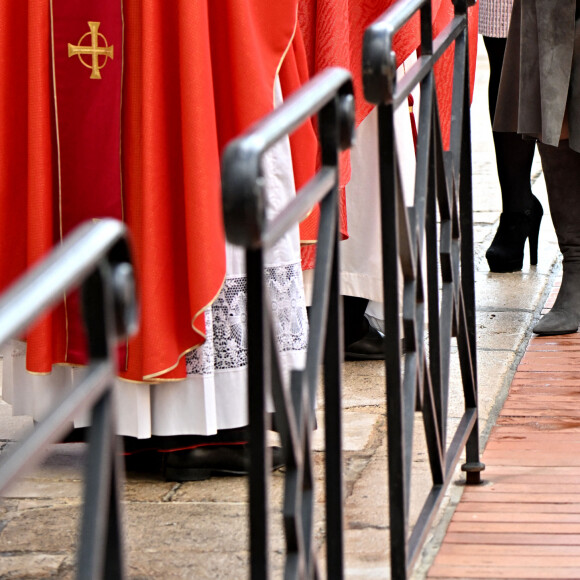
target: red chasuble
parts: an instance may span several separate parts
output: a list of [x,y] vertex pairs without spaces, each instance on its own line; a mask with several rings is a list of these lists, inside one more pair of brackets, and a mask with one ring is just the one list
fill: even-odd
[[[0,130],[0,274],[0,290],[4,288],[31,265],[46,254],[58,239],[58,230],[55,226],[54,203],[57,181],[54,169],[55,151],[55,136],[53,128],[53,105],[51,77],[50,26],[50,8],[48,0],[33,2],[11,0],[0,4],[0,109],[3,115]],[[65,338],[64,311],[61,307],[55,315],[48,315],[36,326],[30,337],[40,361],[34,368],[38,372],[49,372],[53,355],[63,361]]]
[[208,0],[216,104],[218,133],[221,149],[232,138],[272,110],[274,102],[274,80],[282,64],[295,32],[297,20],[297,0]]
[[[220,193],[219,152],[225,143],[273,108],[273,82],[295,30],[298,0],[206,0],[202,1],[126,0],[8,0],[0,2],[0,101],[4,121],[0,127],[0,291],[48,251],[81,220],[111,216],[125,219],[131,231],[141,309],[141,332],[130,342],[120,370],[121,377],[135,381],[177,380],[186,377],[183,355],[203,342],[205,329],[203,312],[219,293],[225,274],[225,250]],[[71,295],[62,305],[35,327],[28,336],[27,366],[31,372],[50,372],[53,364],[82,362],[84,343]]]
[[[446,150],[449,146],[451,119],[452,87],[454,45],[453,43],[435,66],[436,88],[442,128],[443,145]],[[477,50],[478,28],[478,3],[468,9],[468,23],[469,57],[471,98],[473,93]],[[434,16],[433,29],[434,38],[444,29],[454,16],[454,9],[452,3],[443,0]]]
[[224,246],[219,183],[219,153],[228,141],[273,109],[274,79],[294,30],[296,15],[296,0],[280,0],[274,4],[265,0],[208,0],[204,2],[168,2],[164,0],[125,0],[126,59],[123,126],[123,170],[128,223],[135,238],[142,300],[142,333],[129,347],[129,372],[123,376],[134,377],[139,370],[144,379],[178,379],[186,376],[183,361],[184,345],[189,348],[200,343],[200,336],[192,333],[191,322],[218,293],[224,276]]
[[[0,165],[1,232],[0,289],[4,288],[80,221],[106,216],[125,217],[132,235],[142,313],[140,333],[130,342],[120,375],[133,381],[184,378],[183,355],[204,340],[203,312],[219,292],[226,271],[219,180],[219,162],[207,9],[206,2],[168,3],[163,0],[14,0],[0,3],[0,39],[2,70],[0,85],[3,121],[0,131],[0,158],[10,162]],[[82,359],[83,342],[72,330],[76,323],[70,298],[33,330],[28,337],[27,367],[33,372],[50,372],[52,364],[77,362]]]

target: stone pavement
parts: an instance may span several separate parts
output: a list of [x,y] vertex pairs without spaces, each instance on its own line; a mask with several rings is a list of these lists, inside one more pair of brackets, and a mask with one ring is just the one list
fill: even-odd
[[[478,361],[482,449],[504,401],[513,375],[529,338],[532,322],[537,318],[559,267],[557,248],[549,215],[539,160],[534,165],[534,190],[544,205],[546,216],[541,227],[539,262],[537,268],[525,263],[523,271],[511,274],[490,274],[484,256],[495,230],[501,208],[487,109],[487,67],[485,51],[480,43],[473,108],[473,143]],[[170,483],[158,478],[129,473],[125,489],[125,522],[128,571],[131,579],[210,578],[247,578],[247,482],[245,478],[215,479],[193,483]],[[355,580],[389,577],[384,388],[384,366],[382,362],[350,362],[344,364],[343,437],[345,472],[345,545],[346,577]],[[0,507],[0,578],[72,578],[81,489],[83,445],[57,445],[45,465],[15,487]],[[463,489],[463,476],[458,472],[456,483],[451,485],[438,520],[414,572],[414,579],[425,578]],[[273,474],[270,499],[272,505],[271,546],[274,579],[280,577],[284,544],[280,514],[283,474]],[[417,423],[413,481],[412,518],[430,483],[428,461]],[[0,443],[7,446],[31,423],[24,417],[11,418],[9,406],[0,404]],[[455,425],[462,412],[462,398],[457,363],[452,368],[453,383],[449,424]],[[316,496],[319,504],[322,496],[322,430],[315,435]],[[322,508],[317,510],[316,537],[323,535]]]

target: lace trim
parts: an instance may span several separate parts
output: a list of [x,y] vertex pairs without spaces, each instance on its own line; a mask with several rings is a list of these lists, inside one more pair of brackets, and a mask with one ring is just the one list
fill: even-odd
[[[205,313],[207,339],[201,347],[186,355],[186,366],[188,375],[199,374],[207,375],[216,370],[227,370],[247,366],[247,277],[226,278],[223,288],[210,310]],[[271,307],[274,318],[276,338],[279,352],[305,350],[307,345],[308,325],[300,264],[266,268],[266,285],[271,302]]]

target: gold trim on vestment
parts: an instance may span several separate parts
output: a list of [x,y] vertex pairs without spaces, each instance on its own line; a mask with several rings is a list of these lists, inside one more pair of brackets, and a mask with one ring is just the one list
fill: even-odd
[[281,67],[289,51],[295,37],[297,29],[298,23],[298,5],[296,11],[294,28],[291,36],[286,48],[283,53],[278,64],[275,75],[274,84],[272,90],[273,103],[273,107],[275,107],[275,79],[278,78]]
[[[59,367],[76,368],[88,368],[88,365],[78,364],[80,363],[60,362],[52,363],[51,364],[52,367],[59,366]],[[45,372],[32,371],[25,368],[26,372],[31,375],[38,376],[48,376],[52,374],[53,370]]]
[[[148,384],[146,385],[183,381],[188,379],[188,375],[181,378],[159,378],[159,376],[173,370],[178,366],[180,361],[184,356],[200,347],[204,343],[200,343],[183,351],[178,357],[177,362],[167,369],[159,372],[144,376],[142,380],[130,379],[117,375],[116,378],[127,382],[138,384]],[[206,335],[196,328],[194,324],[197,318],[209,308],[210,308],[217,299],[223,288],[226,279],[225,275],[217,293],[212,300],[203,307],[191,320],[192,330],[206,340]],[[86,365],[75,363],[70,363],[66,362],[61,362],[53,363],[52,366],[61,366],[86,368],[90,365]],[[38,375],[50,375],[53,371],[45,372],[34,372],[26,369],[29,374]]]
[[[286,57],[288,52],[295,37],[298,25],[298,8],[297,6],[296,15],[294,29],[290,40],[282,56],[276,71],[276,77],[278,77],[283,62]],[[300,243],[305,245],[316,244],[318,240],[300,240]],[[308,219],[315,209],[313,207],[307,214],[300,222],[301,223]],[[273,102],[275,106],[275,85],[273,91]],[[294,183],[295,190],[296,190],[296,184]],[[298,191],[295,191],[297,195]]]
[[122,151],[123,141],[122,136],[123,118],[122,114],[123,108],[124,71],[124,54],[125,56],[124,48],[125,36],[124,32],[125,28],[124,17],[124,5],[123,0],[121,0],[121,71],[120,94],[120,104],[119,113],[120,117],[119,132],[119,152],[120,182],[121,204],[121,220],[125,223],[124,197],[123,178]]
[[[159,376],[174,370],[179,364],[179,363],[184,356],[200,347],[203,343],[198,344],[187,349],[180,354],[175,364],[165,370],[143,376],[143,382],[147,382],[154,378],[156,383],[182,381],[187,379],[187,375],[183,378],[172,378],[164,379]],[[195,322],[200,315],[213,305],[213,304],[217,299],[223,288],[226,279],[225,275],[219,289],[214,298],[195,314],[191,321],[191,326],[193,331],[206,340],[206,335],[195,327]],[[136,383],[140,381],[132,381]]]
[[[124,206],[125,204],[124,191],[122,155],[123,143],[123,133],[122,129],[123,125],[123,118],[122,114],[123,110],[124,67],[124,48],[125,36],[124,32],[125,28],[124,19],[124,7],[123,0],[121,0],[121,70],[120,94],[119,113],[120,117],[119,132],[119,165],[120,169],[119,173],[120,183],[121,207],[121,221],[125,224],[125,211]],[[129,336],[125,340],[125,371],[127,371],[129,363]],[[136,267],[133,263],[132,267]]]
[[[57,94],[55,49],[54,38],[54,19],[53,0],[50,0],[50,15],[51,37],[51,58],[52,60],[53,96],[55,121],[55,135],[57,154],[57,165],[59,209],[59,229],[60,243],[63,244],[63,228],[62,205],[62,184],[60,139]],[[68,358],[69,338],[69,322],[68,313],[67,292],[63,293],[63,300],[65,324],[65,344],[64,357],[66,362]]]

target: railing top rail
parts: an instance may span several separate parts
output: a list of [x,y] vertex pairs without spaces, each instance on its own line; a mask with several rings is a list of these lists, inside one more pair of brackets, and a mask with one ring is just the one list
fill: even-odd
[[362,60],[363,74],[363,87],[366,100],[374,104],[378,104],[390,101],[394,92],[396,79],[397,58],[393,48],[395,34],[419,11],[428,11],[429,30],[421,31],[429,36],[427,45],[422,37],[422,54],[431,53],[431,0],[399,0],[390,7],[366,29],[364,35]]
[[[431,0],[398,0],[365,30],[363,49],[363,80],[364,92],[366,100],[375,104],[389,103],[393,102],[395,92],[397,61],[393,46],[395,34],[419,11],[421,11],[421,59],[430,57],[437,60],[443,53],[457,34],[459,26],[457,22],[447,28],[435,39],[436,53],[434,47],[431,24]],[[475,4],[477,0],[442,0],[453,2],[456,16],[463,17],[467,14],[467,8]]]
[[392,46],[392,40],[396,32],[404,26],[413,16],[417,11],[426,6],[430,6],[432,0],[399,0],[389,8],[366,29],[369,30],[382,33],[389,43],[389,47]]
[[352,94],[353,90],[351,76],[347,70],[336,67],[330,67],[318,74],[285,100],[281,106],[275,109],[268,115],[254,124],[228,145],[224,158],[223,167],[227,162],[228,155],[233,155],[232,151],[242,151],[248,155],[260,156],[281,138],[297,129],[302,123],[316,113],[337,95]]
[[262,231],[262,217],[264,212],[263,181],[261,170],[261,159],[264,153],[278,141],[295,130],[308,119],[339,97],[338,126],[340,147],[346,149],[351,145],[354,128],[354,107],[352,78],[349,72],[341,68],[333,67],[322,71],[285,100],[283,104],[228,144],[222,157],[222,191],[226,231],[229,241],[247,247],[254,245],[260,239]]
[[62,299],[64,293],[84,281],[95,269],[115,245],[127,237],[127,228],[123,223],[113,219],[104,219],[94,223],[84,224],[77,229],[43,261],[20,279],[6,291],[0,300],[0,345],[9,339],[19,335],[42,313]]
[[84,495],[83,517],[78,554],[77,578],[124,578],[120,494],[122,469],[119,465],[119,440],[116,436],[113,389],[117,368],[115,342],[133,334],[137,328],[137,301],[126,225],[114,219],[103,219],[93,223],[81,224],[41,261],[9,288],[0,299],[0,344],[20,335],[54,304],[61,302],[67,291],[79,289],[81,294],[89,360],[83,378],[62,394],[28,436],[2,456],[0,472],[0,493],[5,494],[9,487],[39,464],[50,452],[49,444],[59,442],[70,430],[75,418],[90,412],[90,420]]
[[[395,33],[403,27],[412,17],[419,10],[424,7],[430,6],[432,0],[399,0],[374,21],[367,29],[377,32],[382,32],[386,38],[390,40],[389,46],[392,46],[392,39]],[[465,13],[468,7],[475,4],[477,0],[451,0],[456,10],[461,13]]]

